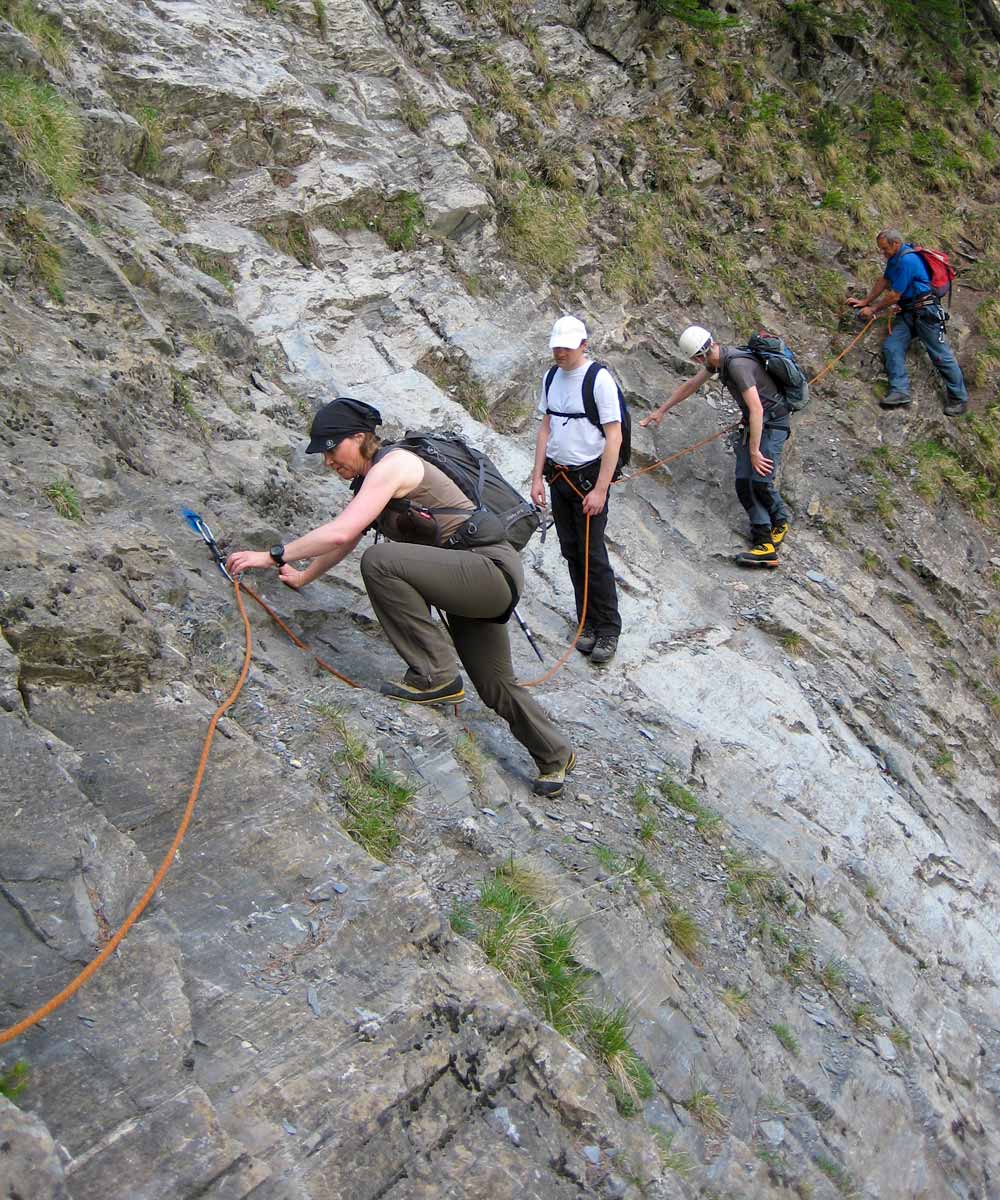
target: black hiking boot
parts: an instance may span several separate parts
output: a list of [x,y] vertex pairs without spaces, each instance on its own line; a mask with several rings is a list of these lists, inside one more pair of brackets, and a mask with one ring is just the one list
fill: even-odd
[[565,764],[553,771],[540,774],[535,780],[533,786],[533,794],[549,798],[556,798],[562,793],[566,776],[575,766],[576,758],[575,753],[571,750],[569,758]]
[[585,624],[577,641],[575,647],[577,651],[585,655],[590,655],[594,649],[597,638],[596,630],[591,626]]
[[416,687],[405,682],[386,681],[381,684],[379,689],[381,694],[394,699],[420,704],[457,703],[465,699],[464,685],[461,676],[456,676],[452,680],[433,688]]
[[590,656],[591,662],[597,664],[605,664],[613,658],[617,650],[618,640],[617,635],[602,635],[596,639],[594,648]]
[[885,409],[905,406],[911,403],[911,396],[894,389],[879,401],[881,407]]
[[967,401],[949,395],[943,407],[943,414],[950,416],[956,416],[964,414],[967,411],[968,405]]

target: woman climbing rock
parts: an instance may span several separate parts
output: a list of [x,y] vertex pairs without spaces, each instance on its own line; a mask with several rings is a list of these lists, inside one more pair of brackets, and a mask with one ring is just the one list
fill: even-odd
[[[227,567],[233,575],[254,568],[276,568],[284,584],[298,590],[336,566],[354,550],[364,533],[374,525],[386,539],[364,551],[360,568],[371,603],[384,631],[408,668],[401,682],[383,682],[379,691],[390,697],[415,703],[436,704],[462,701],[465,689],[455,661],[455,652],[485,704],[502,717],[536,763],[535,794],[557,796],[575,759],[570,745],[539,706],[515,680],[506,625],[524,583],[519,553],[507,540],[464,548],[462,532],[476,506],[442,470],[406,448],[383,446],[374,431],[382,423],[378,409],[345,397],[323,406],[313,420],[307,454],[323,454],[325,465],[351,484],[356,495],[336,518],[292,541],[263,551],[239,550],[228,557]],[[448,630],[431,616],[432,607],[444,612]],[[311,560],[302,571],[291,564],[300,560]]]

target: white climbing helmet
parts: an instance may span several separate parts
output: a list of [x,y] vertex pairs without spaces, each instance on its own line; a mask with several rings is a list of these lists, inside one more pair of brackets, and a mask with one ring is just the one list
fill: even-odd
[[681,355],[688,359],[707,351],[713,340],[711,333],[703,327],[693,325],[686,328],[680,336],[678,344]]

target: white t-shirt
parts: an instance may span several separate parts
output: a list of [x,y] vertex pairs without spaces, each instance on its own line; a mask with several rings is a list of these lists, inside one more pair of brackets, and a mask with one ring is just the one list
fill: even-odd
[[[603,431],[595,427],[586,417],[562,418],[553,414],[550,418],[550,435],[546,453],[550,459],[565,466],[574,467],[589,463],[603,454],[605,443]],[[570,372],[557,368],[546,399],[543,377],[537,412],[543,416],[548,409],[568,413],[584,413],[582,384],[591,360],[585,360],[581,366]],[[609,371],[602,368],[595,379],[594,395],[601,425],[622,421],[616,384]]]

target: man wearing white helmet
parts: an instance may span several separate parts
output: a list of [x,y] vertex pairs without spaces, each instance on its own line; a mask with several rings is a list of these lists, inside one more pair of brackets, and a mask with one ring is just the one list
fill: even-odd
[[[577,317],[563,316],[554,323],[549,342],[555,363],[544,378],[538,409],[542,419],[537,438],[531,490],[532,501],[541,507],[546,503],[545,479],[550,482],[553,516],[562,556],[566,559],[575,594],[577,621],[584,617],[584,593],[586,580],[587,599],[585,623],[575,647],[595,663],[607,663],[615,654],[621,626],[615,580],[605,544],[609,487],[617,471],[622,443],[622,410],[619,390],[609,370],[587,357],[587,328]],[[589,556],[585,552],[589,516]]]
[[737,496],[750,519],[752,548],[734,556],[738,565],[752,567],[778,567],[777,549],[788,532],[789,512],[775,484],[782,446],[789,436],[789,411],[780,392],[758,359],[736,347],[719,345],[707,329],[691,325],[682,333],[678,343],[681,355],[695,363],[699,369],[693,377],[677,387],[665,401],[641,422],[642,426],[658,425],[665,413],[693,394],[717,372],[742,409],[743,422],[736,448],[735,484]]

